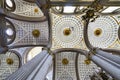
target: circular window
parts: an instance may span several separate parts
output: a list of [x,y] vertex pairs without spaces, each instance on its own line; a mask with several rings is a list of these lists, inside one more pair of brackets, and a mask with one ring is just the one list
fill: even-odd
[[6,31],[6,33],[8,36],[12,36],[14,33],[14,31],[10,28],[9,27]]
[[6,20],[6,25],[4,34],[5,32],[6,36],[5,40],[7,45],[11,44],[14,40],[16,35],[15,27],[14,26],[10,21]]
[[14,0],[5,0],[5,8],[9,11],[14,11],[15,9],[15,4]]
[[1,18],[2,22],[1,24],[3,25],[1,28],[2,31],[0,35],[2,40],[1,41],[1,45],[5,46],[11,44],[14,40],[16,36],[16,33],[14,25],[8,20],[7,19],[3,19],[3,21]]

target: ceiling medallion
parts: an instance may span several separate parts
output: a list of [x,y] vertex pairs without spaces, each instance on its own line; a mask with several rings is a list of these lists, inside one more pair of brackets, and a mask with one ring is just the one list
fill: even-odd
[[85,62],[84,63],[87,65],[91,64],[91,60],[87,59],[83,61]]
[[102,33],[102,29],[98,28],[94,31],[94,35],[96,36],[100,36]]
[[71,33],[71,29],[70,28],[66,28],[63,30],[63,34],[66,36],[69,36]]
[[8,65],[12,65],[14,63],[13,59],[9,58],[8,59],[7,57],[6,62]]
[[38,13],[39,11],[38,7],[37,9],[36,7],[34,10],[35,13]]
[[32,32],[32,35],[36,38],[38,38],[40,35],[40,31],[36,29],[35,28]]
[[89,34],[88,35],[90,43],[95,47],[103,48],[107,48],[114,44],[118,37],[118,32],[117,32],[119,27],[118,22],[117,24],[116,20],[113,20],[115,19],[109,16],[102,16],[98,18],[93,22],[90,22],[88,26],[88,32]]
[[64,65],[67,65],[69,62],[67,58],[64,58],[62,61],[63,66]]

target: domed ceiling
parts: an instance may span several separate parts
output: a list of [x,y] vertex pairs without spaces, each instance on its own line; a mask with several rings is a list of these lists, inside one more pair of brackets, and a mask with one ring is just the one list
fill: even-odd
[[[0,24],[3,26],[0,26],[0,46],[4,47],[8,49],[8,51],[0,54],[0,80],[3,80],[13,73],[19,68],[33,58],[42,51],[42,49],[48,50],[49,53],[53,56],[54,55],[53,59],[56,61],[52,64],[51,64],[53,69],[49,69],[51,70],[49,72],[53,70],[54,73],[49,76],[48,78],[52,76],[53,76],[54,80],[77,80],[79,75],[79,80],[91,80],[89,76],[90,75],[94,72],[93,68],[98,69],[98,66],[92,62],[88,65],[86,62],[87,58],[77,52],[70,51],[66,51],[55,53],[57,54],[50,53],[51,52],[62,48],[67,49],[71,48],[72,49],[80,49],[89,51],[88,50],[88,49],[85,42],[84,35],[84,31],[85,23],[83,18],[89,7],[86,7],[91,4],[94,0],[77,0],[73,1],[69,0],[51,0],[45,5],[44,1],[43,0],[43,4],[39,5],[39,0],[38,2],[34,0],[5,0],[5,5],[3,7],[3,2],[4,0],[1,0],[0,6]],[[96,12],[95,15],[90,21],[88,25],[88,37],[90,44],[91,44],[95,47],[106,49],[115,49],[119,50],[120,48],[120,14],[119,16],[120,9],[120,5],[116,3],[119,0],[109,0],[107,5],[106,3],[102,8],[96,8]],[[111,3],[115,1],[116,5],[117,6]],[[36,50],[32,52],[29,51],[31,51],[36,48]],[[105,2],[101,0],[100,4],[101,3]],[[66,5],[67,1],[70,4]],[[94,6],[91,7],[94,8]],[[113,11],[111,12],[108,11]],[[48,79],[51,80],[53,79]]]

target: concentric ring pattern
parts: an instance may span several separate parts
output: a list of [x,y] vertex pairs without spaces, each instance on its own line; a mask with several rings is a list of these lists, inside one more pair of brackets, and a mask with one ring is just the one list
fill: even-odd
[[4,80],[6,78],[11,74],[17,70],[20,66],[20,59],[14,52],[10,51],[9,51],[4,54],[0,54],[0,79]]
[[[83,25],[80,18],[74,16],[70,16],[66,15],[68,16],[63,16],[55,20],[54,25],[53,23],[52,32],[53,30],[52,35],[54,40],[57,44],[58,45],[64,48],[73,48],[75,46],[79,45],[83,37]],[[65,29],[71,29],[69,30],[71,31],[66,33],[68,34],[69,33],[69,35],[66,35],[64,33]]]
[[88,30],[88,34],[90,43],[94,46],[97,47],[104,48],[108,48],[109,47],[117,40],[118,36],[118,29],[119,25],[118,24],[112,17],[108,16],[103,16],[98,18],[93,22],[89,23]]

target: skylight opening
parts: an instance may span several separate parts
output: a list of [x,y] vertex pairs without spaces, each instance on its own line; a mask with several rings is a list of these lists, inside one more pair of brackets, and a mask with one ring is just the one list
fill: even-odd
[[57,6],[56,9],[59,10],[60,8],[61,7]]
[[103,13],[110,13],[120,8],[120,7],[116,6],[114,7],[109,7],[102,12]]
[[79,9],[80,9],[80,10],[84,8],[82,5]]
[[76,7],[72,6],[65,6],[64,9],[64,13],[73,13]]

